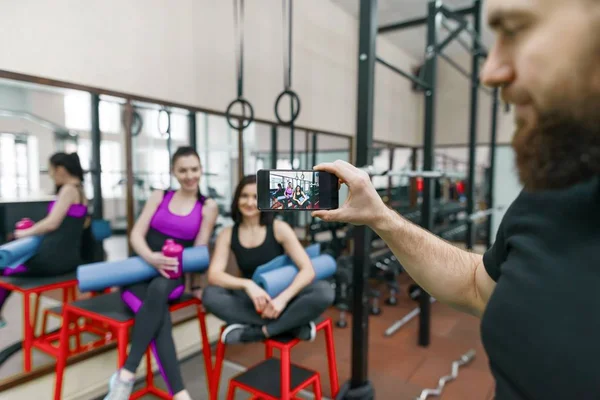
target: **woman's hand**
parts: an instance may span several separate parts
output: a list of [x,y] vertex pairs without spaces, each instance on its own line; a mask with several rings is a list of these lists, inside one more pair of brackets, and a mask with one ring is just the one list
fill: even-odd
[[260,287],[255,283],[253,281],[249,280],[245,287],[245,291],[250,298],[253,302],[257,313],[262,313],[267,305],[271,300],[270,296]]
[[23,238],[29,236],[28,231],[29,233],[29,229],[19,229],[14,231],[14,238],[17,239]]
[[164,256],[161,252],[153,252],[146,261],[159,271],[160,274],[166,278],[170,278],[166,271],[176,272],[178,268],[178,258],[168,257]]
[[269,302],[263,312],[261,317],[268,319],[277,319],[286,307],[288,303],[288,301],[279,296]]

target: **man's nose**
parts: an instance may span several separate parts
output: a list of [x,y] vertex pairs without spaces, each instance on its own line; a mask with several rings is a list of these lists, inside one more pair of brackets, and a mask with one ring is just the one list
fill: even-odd
[[508,57],[500,51],[500,48],[495,44],[490,51],[482,69],[480,75],[480,80],[485,86],[492,87],[501,87],[511,83],[515,76],[514,69],[508,60]]

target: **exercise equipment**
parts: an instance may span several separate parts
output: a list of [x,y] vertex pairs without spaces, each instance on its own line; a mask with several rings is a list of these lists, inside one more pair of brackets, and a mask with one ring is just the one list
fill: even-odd
[[[416,307],[402,318],[393,324],[385,331],[384,335],[388,337],[392,335],[421,313],[421,307]],[[427,292],[424,292],[420,286],[414,284],[409,287],[409,297],[416,301],[420,301],[421,297]],[[429,303],[432,304],[436,302],[436,299],[427,295],[429,298]]]
[[[277,96],[274,107],[275,115],[278,122],[285,126],[289,126],[290,132],[290,161],[293,161],[295,156],[294,147],[294,123],[300,114],[301,104],[298,94],[291,89],[292,81],[292,16],[292,0],[284,0],[282,3],[282,25],[283,31],[287,33],[287,38],[284,37],[283,43],[284,65],[284,90]],[[284,120],[279,113],[279,106],[282,100],[287,95],[290,99],[290,116],[288,120]],[[294,169],[293,162],[291,162],[291,168]]]
[[439,379],[437,388],[433,389],[426,389],[421,392],[420,396],[414,400],[426,400],[430,396],[441,396],[444,388],[447,383],[457,379],[459,372],[459,368],[471,362],[475,357],[476,353],[474,349],[471,349],[457,360],[452,363],[452,367],[451,374],[444,376]]
[[29,236],[8,242],[0,246],[0,269],[8,268],[13,269],[24,263],[36,254],[42,241],[43,237],[42,235],[38,236]]
[[[277,296],[287,288],[293,281],[298,272],[297,267],[292,265],[286,265],[257,275],[253,280],[260,286],[273,298]],[[336,260],[329,255],[323,254],[311,259],[311,261],[315,274],[314,281],[327,279],[333,276],[336,271]]]
[[[131,257],[126,259],[117,261],[101,262],[83,265],[77,268],[77,278],[80,292],[98,291],[115,286],[124,286],[140,282],[159,276],[158,270],[148,264],[140,257]],[[186,248],[183,252],[183,272],[201,272],[206,270],[209,265],[209,254],[207,246],[198,246],[196,247]]]
[[[294,265],[293,261],[288,255],[284,254],[277,257],[265,264],[257,268],[252,276],[252,280],[256,281],[258,278],[258,276],[266,273],[278,268],[288,265]],[[311,259],[316,257],[320,255],[320,244],[316,243],[305,248],[307,254]]]
[[[235,52],[236,56],[237,84],[237,98],[228,105],[225,114],[227,122],[231,128],[238,130],[243,130],[249,126],[254,120],[254,110],[249,101],[244,98],[243,91],[243,71],[244,64],[243,60],[244,40],[244,0],[234,0],[234,20],[235,32],[236,48]],[[236,118],[232,116],[233,107],[240,104],[242,111],[241,119]],[[247,108],[249,112],[249,116],[245,116]],[[236,119],[238,123],[234,123]]]
[[454,171],[432,170],[398,170],[378,169],[373,166],[368,166],[360,169],[366,172],[371,176],[387,176],[391,177],[395,176],[408,177],[433,178],[456,178],[463,179],[467,176],[464,172]]
[[92,220],[91,225],[91,229],[93,237],[97,241],[102,241],[106,239],[112,235],[112,229],[109,221],[102,219],[95,219],[97,220]]
[[[397,281],[397,277],[402,271],[401,265],[393,254],[389,249],[379,250],[370,255],[369,279],[377,282],[377,284],[384,283],[388,286],[390,293],[390,297],[386,300],[386,304],[393,305],[397,303],[396,295],[400,290]],[[338,320],[336,326],[344,329],[347,325],[346,316],[352,307],[352,294],[354,286],[353,281],[353,256],[343,256],[338,259],[338,268],[335,275],[335,284],[336,294],[335,307],[341,312]],[[380,315],[382,311],[379,304],[379,299],[381,296],[381,291],[373,287],[368,287],[367,296],[370,305],[369,310],[369,315]]]

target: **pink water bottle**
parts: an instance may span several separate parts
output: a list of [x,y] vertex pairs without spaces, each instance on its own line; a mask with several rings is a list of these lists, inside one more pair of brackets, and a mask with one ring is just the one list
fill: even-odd
[[31,219],[27,218],[24,218],[22,219],[16,223],[15,228],[17,230],[22,230],[30,228],[34,225],[34,223]]
[[183,274],[182,265],[182,256],[184,248],[180,245],[176,243],[173,239],[167,239],[162,249],[162,252],[165,257],[172,257],[178,259],[178,264],[177,271],[167,271],[167,273],[171,279],[179,278]]

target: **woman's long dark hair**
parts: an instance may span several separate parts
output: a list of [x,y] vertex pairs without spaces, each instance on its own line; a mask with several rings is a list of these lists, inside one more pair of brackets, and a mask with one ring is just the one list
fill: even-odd
[[[257,184],[256,175],[247,175],[240,181],[236,188],[231,206],[231,213],[233,221],[237,224],[241,223],[243,218],[242,214],[239,210],[239,201],[242,192],[245,186],[251,184]],[[274,216],[272,212],[260,212],[260,225],[269,225],[273,223]]]
[[[77,153],[72,153],[68,154],[64,152],[57,152],[50,157],[49,162],[54,168],[63,167],[67,172],[71,176],[79,179],[83,184],[84,178],[84,172],[82,167],[80,161],[79,157]],[[56,185],[56,194],[59,191],[61,186]]]
[[[171,167],[173,168],[177,160],[181,157],[189,156],[191,155],[195,156],[198,160],[201,167],[202,165],[201,160],[199,155],[193,147],[189,146],[182,146],[177,148],[177,149],[173,155],[171,161]],[[201,193],[200,186],[198,186],[198,191],[197,195],[199,200],[202,204],[207,198]]]

